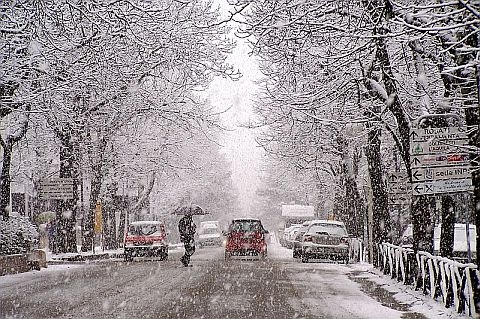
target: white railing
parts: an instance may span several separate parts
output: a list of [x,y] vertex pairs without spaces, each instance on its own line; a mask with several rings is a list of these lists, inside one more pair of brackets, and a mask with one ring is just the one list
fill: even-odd
[[425,294],[429,295],[436,300],[440,299],[446,307],[454,306],[456,311],[460,313],[465,313],[467,316],[474,317],[480,312],[480,273],[477,266],[471,263],[467,264],[460,263],[452,260],[420,251],[416,255],[412,249],[404,248],[387,243],[378,246],[378,265],[383,272],[400,281],[407,285],[413,285],[415,289],[421,289]]
[[366,262],[367,258],[367,247],[363,245],[363,241],[359,239],[355,238],[350,238],[349,241],[349,260],[352,262]]

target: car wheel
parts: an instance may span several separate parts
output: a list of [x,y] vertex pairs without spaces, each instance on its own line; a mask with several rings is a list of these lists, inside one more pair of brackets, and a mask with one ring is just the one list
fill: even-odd
[[262,252],[261,253],[261,259],[266,259],[267,257],[267,250],[266,250]]
[[127,252],[127,250],[124,254],[124,261],[129,262],[129,261],[133,261],[133,256],[131,252]]
[[347,257],[349,256],[345,257],[344,262],[345,265],[349,264],[349,257]]

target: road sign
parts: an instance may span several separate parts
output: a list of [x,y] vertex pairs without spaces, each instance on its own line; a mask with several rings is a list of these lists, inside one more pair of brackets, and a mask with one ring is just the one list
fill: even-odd
[[408,184],[406,183],[398,183],[396,184],[389,184],[388,187],[388,192],[394,194],[406,194],[410,189],[410,187],[406,185]]
[[468,139],[467,132],[467,126],[461,126],[459,127],[451,127],[429,128],[422,128],[412,129],[410,133],[410,137],[411,141],[416,142],[428,141],[432,139],[441,140]]
[[412,178],[413,182],[430,181],[442,180],[453,179],[460,179],[471,178],[471,174],[469,166],[454,166],[450,167],[425,168],[412,169]]
[[388,193],[395,194],[406,194],[410,189],[407,185],[408,180],[407,173],[405,172],[390,172],[388,175],[388,180],[387,187]]
[[469,155],[465,153],[455,153],[451,154],[439,154],[413,155],[411,157],[411,168],[426,167],[452,166],[468,165],[470,162]]
[[411,197],[407,194],[388,194],[388,203],[394,205],[398,205],[405,204],[409,202]]
[[397,183],[401,182],[406,183],[408,180],[407,172],[403,171],[399,172],[390,172],[388,175],[388,183]]
[[473,190],[472,181],[471,179],[450,179],[446,180],[442,180],[431,182],[426,182],[416,183],[412,184],[412,189],[413,195],[422,195],[442,193],[463,192]]
[[73,189],[74,185],[73,178],[52,178],[46,179],[40,181],[38,185],[38,195],[39,199],[55,199],[62,200],[73,199]]
[[419,142],[412,142],[410,145],[410,152],[412,155],[429,154],[443,154],[452,153],[465,152],[465,148],[468,144],[468,139],[446,140],[431,139],[431,140]]

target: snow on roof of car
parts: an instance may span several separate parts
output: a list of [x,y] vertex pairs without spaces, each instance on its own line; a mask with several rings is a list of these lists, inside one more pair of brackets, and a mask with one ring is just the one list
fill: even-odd
[[260,221],[260,219],[256,218],[251,218],[245,217],[247,218],[236,218],[231,221],[242,221],[247,220],[256,221]]
[[309,225],[312,225],[316,223],[328,223],[333,224],[340,225],[344,226],[344,223],[340,221],[330,220],[314,220],[310,221]]
[[163,224],[163,222],[161,221],[133,221],[135,222],[131,222],[130,225],[135,225],[133,226],[140,225],[148,225]]

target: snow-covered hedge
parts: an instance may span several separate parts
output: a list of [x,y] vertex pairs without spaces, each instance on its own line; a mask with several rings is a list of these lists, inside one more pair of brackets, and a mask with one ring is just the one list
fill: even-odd
[[38,239],[38,231],[35,225],[30,222],[28,218],[23,216],[14,215],[5,220],[0,218],[0,255],[5,255],[25,253],[29,252]]

